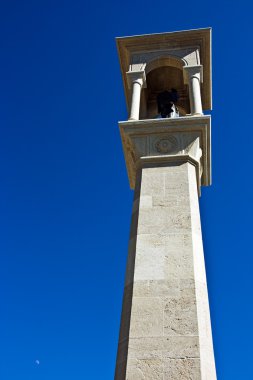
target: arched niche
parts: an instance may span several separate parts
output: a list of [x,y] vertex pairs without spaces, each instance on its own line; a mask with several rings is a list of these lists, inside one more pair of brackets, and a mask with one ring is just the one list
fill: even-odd
[[157,103],[156,99],[158,94],[166,90],[171,90],[171,88],[178,90],[179,98],[177,105],[181,116],[183,116],[190,112],[190,106],[187,86],[184,84],[183,71],[183,67],[185,64],[184,60],[169,56],[167,57],[160,57],[147,63],[145,67],[146,81],[146,88],[143,88],[142,92],[140,110],[140,119],[152,118],[156,118],[158,114],[157,107]]

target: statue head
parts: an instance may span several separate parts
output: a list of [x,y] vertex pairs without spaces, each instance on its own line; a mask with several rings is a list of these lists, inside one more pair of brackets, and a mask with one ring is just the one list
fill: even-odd
[[178,117],[178,112],[176,107],[175,104],[176,103],[178,99],[178,95],[177,90],[172,88],[170,92],[166,90],[158,94],[157,99],[158,113],[160,113],[161,117],[164,118],[176,117],[175,114],[176,113]]

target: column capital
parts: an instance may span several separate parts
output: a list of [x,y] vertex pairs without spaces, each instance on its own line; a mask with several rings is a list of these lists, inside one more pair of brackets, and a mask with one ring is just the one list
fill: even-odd
[[141,85],[141,87],[146,87],[146,75],[144,70],[140,70],[142,71],[130,71],[126,72],[128,88],[131,89],[133,84],[133,83],[137,83]]
[[184,66],[183,69],[184,83],[189,85],[189,83],[190,79],[194,77],[198,79],[202,84],[203,82],[203,66],[201,65],[195,65],[193,66]]

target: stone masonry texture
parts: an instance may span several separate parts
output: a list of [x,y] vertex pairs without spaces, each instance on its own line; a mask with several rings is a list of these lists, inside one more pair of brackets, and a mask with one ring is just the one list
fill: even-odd
[[208,300],[199,209],[195,167],[188,162],[154,167],[146,167],[138,171],[133,207],[122,314],[117,359],[115,380],[216,380]]

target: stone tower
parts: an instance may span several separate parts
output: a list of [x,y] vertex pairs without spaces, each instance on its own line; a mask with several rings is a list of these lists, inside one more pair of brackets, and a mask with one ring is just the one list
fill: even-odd
[[[207,186],[211,184],[210,116],[203,115],[203,110],[211,110],[211,29],[195,30],[117,38],[117,44],[127,104],[129,112],[129,119],[119,123],[130,186],[134,191],[134,197],[122,312],[115,377],[116,380],[215,380],[216,377],[201,230],[198,198],[201,192],[201,186]],[[165,95],[165,103],[158,100]],[[163,107],[169,107],[169,111],[163,112]]]

